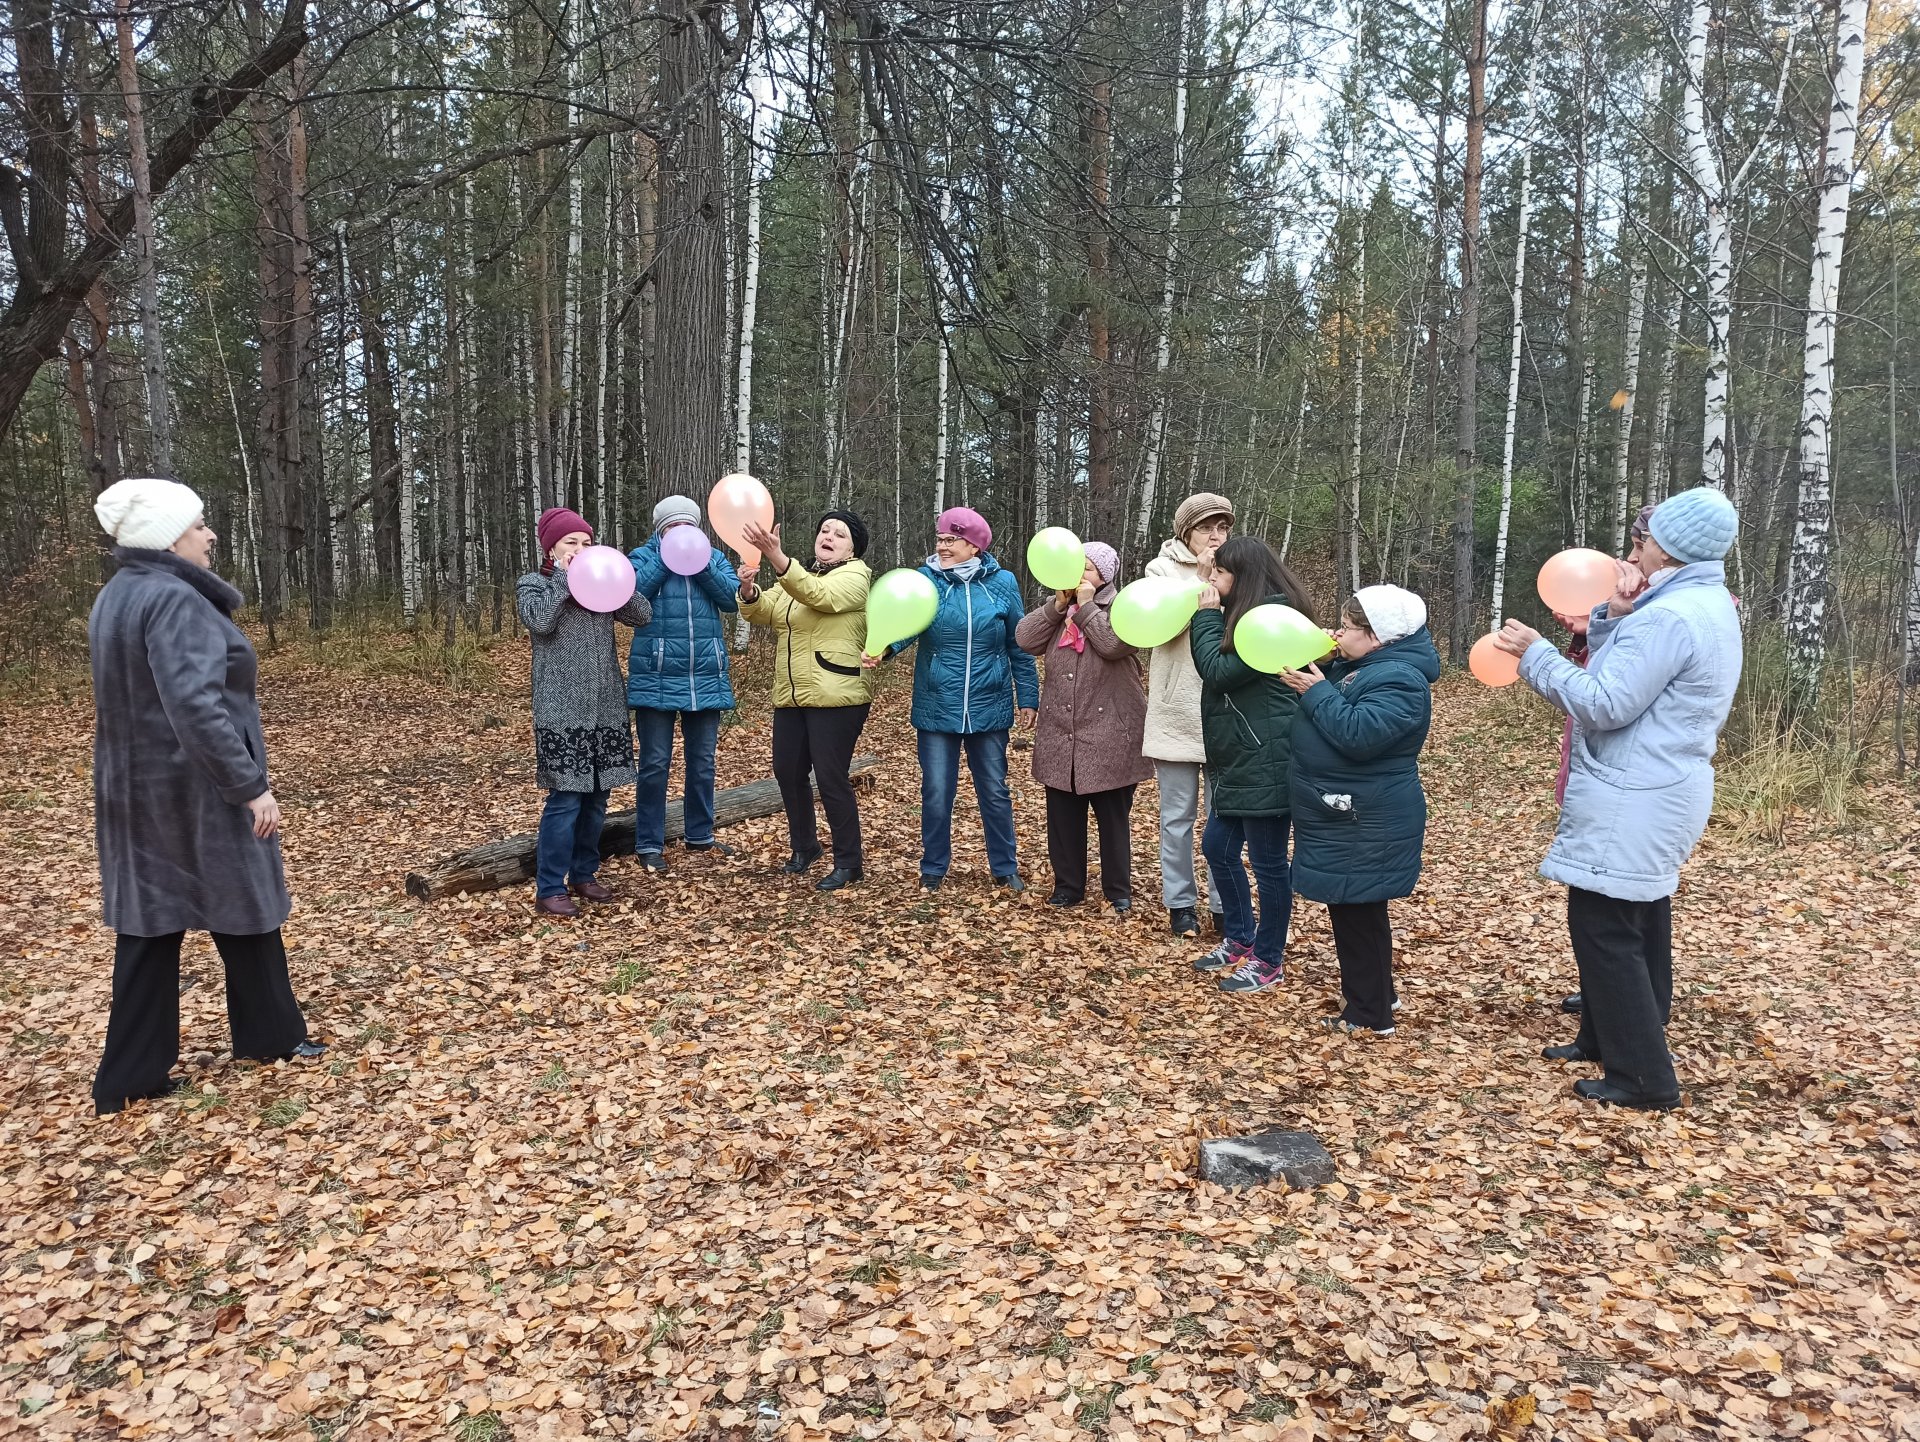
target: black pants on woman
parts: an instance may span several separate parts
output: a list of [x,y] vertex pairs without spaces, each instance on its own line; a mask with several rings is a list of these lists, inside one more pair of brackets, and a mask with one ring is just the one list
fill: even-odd
[[791,851],[798,856],[813,856],[820,852],[812,789],[815,784],[830,827],[835,869],[856,869],[862,865],[862,842],[856,794],[848,771],[870,709],[870,704],[840,707],[779,707],[773,712],[772,765],[788,821]]
[[[105,1047],[92,1089],[97,1114],[121,1111],[128,1101],[161,1094],[180,1052],[180,952],[185,932],[152,937],[118,934],[116,941],[111,1009]],[[281,933],[277,931],[255,935],[211,934],[225,968],[225,985],[233,1055],[238,1059],[280,1059],[308,1038],[305,1022],[292,990]]]
[[1606,1080],[1636,1097],[1663,1098],[1678,1094],[1678,1084],[1664,1035],[1672,1010],[1671,896],[1650,902],[1625,901],[1570,886],[1568,904],[1569,932],[1580,976],[1583,1006],[1576,1045],[1604,1066]]
[[1339,963],[1345,1004],[1341,1017],[1350,1024],[1382,1032],[1394,1027],[1392,1007],[1397,995],[1392,973],[1392,932],[1387,901],[1329,905],[1328,910]]
[[1088,812],[1090,808],[1098,830],[1102,893],[1108,902],[1132,901],[1131,871],[1130,814],[1136,787],[1131,785],[1089,794],[1046,788],[1048,853],[1057,896],[1076,903],[1084,898],[1088,877]]

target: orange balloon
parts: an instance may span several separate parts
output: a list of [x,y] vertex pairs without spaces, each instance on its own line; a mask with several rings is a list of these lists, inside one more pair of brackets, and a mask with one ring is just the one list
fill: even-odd
[[1495,643],[1495,635],[1489,634],[1475,642],[1469,653],[1469,668],[1474,677],[1489,687],[1498,688],[1513,684],[1519,677],[1519,658],[1499,648]]
[[1584,614],[1613,595],[1618,583],[1618,566],[1613,558],[1598,550],[1575,548],[1558,553],[1546,562],[1539,573],[1537,585],[1540,597],[1552,611],[1575,615]]
[[741,472],[723,476],[712,489],[707,504],[708,517],[716,533],[741,555],[743,565],[757,569],[761,554],[745,542],[743,531],[745,525],[753,521],[770,528],[774,520],[774,506],[770,494],[762,483],[747,473]]

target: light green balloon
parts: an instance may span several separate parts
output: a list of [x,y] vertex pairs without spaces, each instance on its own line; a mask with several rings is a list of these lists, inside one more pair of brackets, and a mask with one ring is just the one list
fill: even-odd
[[1145,577],[1122,588],[1111,607],[1110,620],[1116,635],[1131,646],[1148,649],[1165,644],[1181,634],[1193,620],[1202,588],[1199,582],[1160,577]]
[[1249,666],[1266,673],[1277,674],[1282,670],[1298,670],[1328,653],[1333,644],[1326,633],[1295,608],[1269,602],[1251,609],[1238,621],[1233,637],[1234,653]]
[[1072,590],[1079,586],[1085,570],[1086,558],[1081,540],[1067,528],[1055,526],[1046,528],[1036,533],[1028,543],[1027,556],[1029,571],[1041,585],[1054,590]]
[[938,597],[933,581],[919,571],[907,568],[897,568],[886,573],[873,582],[869,590],[866,609],[867,633],[864,649],[866,655],[878,656],[890,645],[915,637],[932,625],[938,606]]

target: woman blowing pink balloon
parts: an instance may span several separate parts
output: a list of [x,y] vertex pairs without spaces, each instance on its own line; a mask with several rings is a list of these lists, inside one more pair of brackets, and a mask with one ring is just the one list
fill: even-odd
[[536,533],[545,561],[541,569],[519,578],[516,607],[533,645],[532,695],[538,782],[548,793],[538,830],[536,908],[548,916],[578,916],[578,907],[568,894],[593,902],[612,901],[613,893],[595,879],[600,863],[600,837],[610,790],[635,779],[633,744],[613,623],[644,627],[653,615],[646,597],[635,594],[610,612],[590,611],[570,593],[568,571],[575,558],[593,542],[592,528],[574,511],[554,507],[541,514]]

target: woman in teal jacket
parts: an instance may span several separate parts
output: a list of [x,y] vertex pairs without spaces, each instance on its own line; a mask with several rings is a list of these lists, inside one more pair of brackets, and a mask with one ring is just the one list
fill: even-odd
[[637,592],[652,605],[652,621],[634,632],[630,650],[627,689],[628,705],[633,708],[639,747],[636,790],[636,853],[645,868],[664,873],[665,815],[676,716],[679,721],[685,752],[684,840],[689,851],[728,851],[713,838],[716,754],[720,720],[735,704],[722,613],[736,613],[738,579],[732,566],[716,546],[706,569],[689,578],[670,570],[661,554],[661,539],[672,526],[700,524],[700,507],[688,497],[670,495],[653,509],[654,535],[628,555],[635,569]]
[[[1235,653],[1233,637],[1241,617],[1261,603],[1289,605],[1313,618],[1306,587],[1264,540],[1241,536],[1224,542],[1215,554],[1211,578],[1189,630],[1190,653],[1202,683],[1201,718],[1210,793],[1201,847],[1222,906],[1224,940],[1194,964],[1199,971],[1227,971],[1220,989],[1232,993],[1259,991],[1284,981],[1284,953],[1290,921],[1293,888],[1287,859],[1291,802],[1286,782],[1297,702],[1276,676],[1253,669]],[[1248,875],[1249,865],[1258,890],[1258,907]]]
[[1301,698],[1293,738],[1291,789],[1296,838],[1294,888],[1300,896],[1327,904],[1342,975],[1343,1012],[1326,1022],[1332,1029],[1391,1036],[1398,1002],[1392,975],[1392,935],[1387,902],[1411,894],[1420,873],[1427,810],[1416,760],[1431,724],[1431,688],[1441,664],[1426,627],[1426,605],[1417,595],[1393,585],[1364,587],[1343,606],[1337,656],[1323,674],[1317,666],[1281,673],[1281,680]]
[[978,801],[992,876],[997,884],[1021,893],[1011,796],[1006,781],[1008,736],[1016,718],[1023,729],[1033,726],[1039,695],[1036,661],[1018,646],[1014,633],[1025,611],[1017,580],[990,553],[992,529],[977,512],[963,506],[942,512],[937,521],[936,551],[919,570],[934,581],[939,603],[934,622],[920,636],[891,650],[917,647],[911,719],[917,733],[922,782],[922,886],[937,891],[951,864],[951,826],[961,755],[965,756]]

